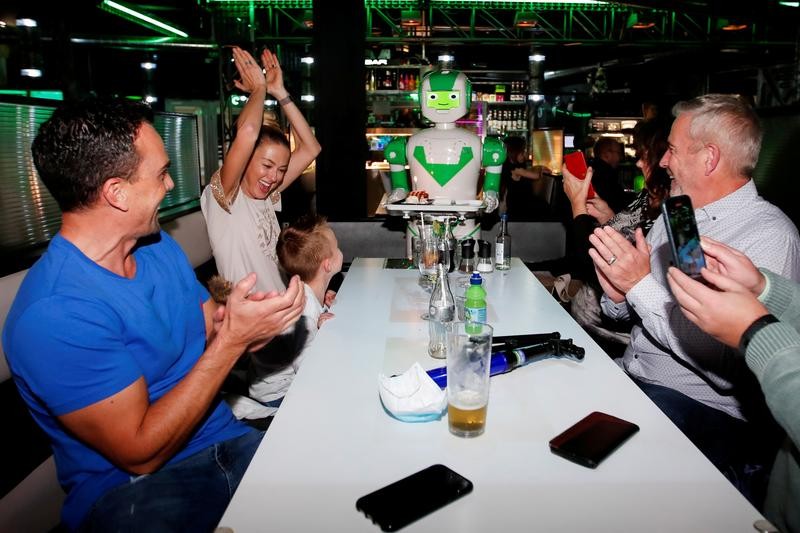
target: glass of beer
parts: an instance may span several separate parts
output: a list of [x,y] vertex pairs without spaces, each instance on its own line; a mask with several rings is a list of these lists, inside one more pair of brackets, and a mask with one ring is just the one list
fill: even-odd
[[462,437],[475,437],[481,435],[485,428],[490,386],[490,365],[492,336],[493,332],[492,327],[486,324],[470,322],[453,322],[449,331],[450,350],[447,356],[447,380],[448,422],[450,433]]

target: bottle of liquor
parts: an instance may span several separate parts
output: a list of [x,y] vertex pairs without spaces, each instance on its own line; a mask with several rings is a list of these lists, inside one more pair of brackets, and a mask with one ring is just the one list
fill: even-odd
[[507,229],[507,214],[503,213],[501,216],[501,227],[496,239],[495,250],[495,268],[498,270],[506,270],[510,269],[511,259],[511,237]]
[[428,351],[430,356],[436,358],[445,358],[447,354],[447,334],[448,324],[455,319],[455,301],[449,285],[447,270],[441,262],[437,264],[437,280],[431,295],[428,317],[430,337]]

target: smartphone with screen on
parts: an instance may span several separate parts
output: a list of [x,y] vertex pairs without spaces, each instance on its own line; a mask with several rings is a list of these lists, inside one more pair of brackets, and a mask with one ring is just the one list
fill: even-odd
[[552,452],[580,465],[590,468],[595,468],[607,457],[631,436],[640,429],[637,425],[611,415],[596,411],[591,413],[575,424],[551,440],[549,444]]
[[474,487],[470,481],[444,465],[436,464],[422,470],[364,496],[357,500],[356,509],[362,512],[384,531],[395,531],[421,518],[471,492]]
[[666,198],[662,203],[662,213],[666,227],[674,265],[690,277],[697,279],[702,279],[700,271],[706,265],[700,242],[700,238],[690,198],[685,195]]
[[[568,171],[581,180],[585,180],[588,168],[584,155],[581,151],[576,151],[565,155],[564,158],[564,162]],[[594,198],[596,195],[593,184],[590,184],[587,199]]]

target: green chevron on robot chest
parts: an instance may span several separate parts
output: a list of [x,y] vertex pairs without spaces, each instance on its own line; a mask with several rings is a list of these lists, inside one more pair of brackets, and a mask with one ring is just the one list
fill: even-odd
[[413,156],[440,186],[444,186],[457,174],[470,163],[474,157],[472,147],[467,146],[462,148],[459,161],[454,164],[432,163],[428,162],[423,146],[416,146],[413,152]]

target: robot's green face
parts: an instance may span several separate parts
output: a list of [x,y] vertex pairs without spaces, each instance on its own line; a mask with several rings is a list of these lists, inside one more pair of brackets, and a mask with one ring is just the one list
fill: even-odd
[[460,91],[456,90],[445,90],[441,91],[428,91],[425,99],[426,105],[429,109],[448,111],[459,107],[461,102]]

